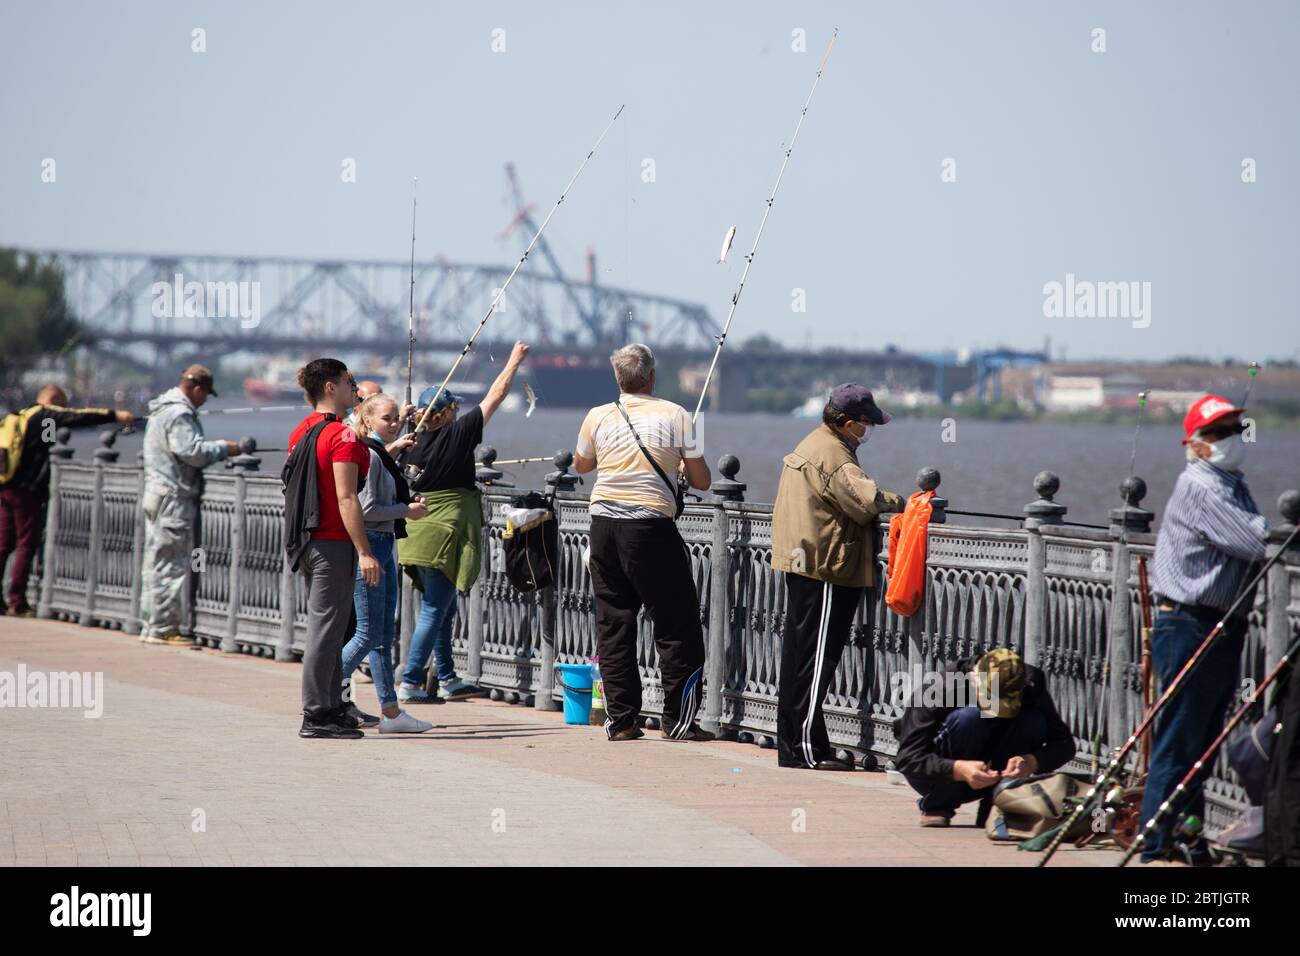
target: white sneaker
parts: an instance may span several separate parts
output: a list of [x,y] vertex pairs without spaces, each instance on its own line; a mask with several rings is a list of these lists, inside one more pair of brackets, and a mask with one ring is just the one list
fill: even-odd
[[402,709],[397,717],[393,718],[384,717],[380,722],[378,730],[380,734],[393,734],[397,733],[416,734],[427,732],[433,728],[433,724],[414,717]]

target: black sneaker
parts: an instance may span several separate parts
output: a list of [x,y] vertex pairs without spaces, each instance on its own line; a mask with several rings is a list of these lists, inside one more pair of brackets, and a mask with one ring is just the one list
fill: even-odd
[[322,739],[359,739],[365,736],[361,730],[336,723],[311,721],[304,719],[298,735],[303,738]]
[[344,718],[339,721],[346,726],[358,728],[370,728],[378,726],[381,718],[364,713],[354,703],[347,703],[342,708]]
[[608,739],[615,742],[639,739],[645,736],[641,728],[634,724],[614,732],[608,735]]

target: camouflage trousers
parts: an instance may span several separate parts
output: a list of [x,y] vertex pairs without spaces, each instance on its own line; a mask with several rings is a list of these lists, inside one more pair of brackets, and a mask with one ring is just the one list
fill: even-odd
[[146,521],[141,596],[142,636],[164,637],[180,633],[182,629],[197,508],[197,501],[147,491],[143,503]]

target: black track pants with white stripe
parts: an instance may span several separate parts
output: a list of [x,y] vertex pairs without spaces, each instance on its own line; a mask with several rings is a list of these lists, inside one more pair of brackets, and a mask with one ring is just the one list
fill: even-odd
[[652,621],[664,695],[663,730],[685,733],[697,717],[702,700],[702,669],[705,655],[697,594],[686,549],[674,521],[667,519],[617,519],[592,516],[591,523],[589,568],[595,600],[597,649],[607,717],[606,732],[610,735],[633,724],[642,709],[642,689],[637,650],[637,616],[643,604]]
[[795,573],[785,573],[787,603],[780,662],[777,722],[778,730],[778,762],[780,766],[808,767],[833,756],[823,716],[823,702],[849,632],[853,617],[865,589],[830,584]]

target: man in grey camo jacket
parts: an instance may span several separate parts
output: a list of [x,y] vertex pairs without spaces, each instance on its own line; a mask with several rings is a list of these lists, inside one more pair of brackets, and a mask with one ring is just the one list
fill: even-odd
[[178,385],[150,402],[144,445],[145,491],[142,503],[146,519],[141,598],[142,642],[183,646],[192,644],[192,638],[181,634],[185,589],[190,571],[195,526],[203,483],[202,468],[238,452],[238,443],[230,440],[205,440],[197,409],[216,393],[211,372],[204,366],[192,365],[183,372]]

